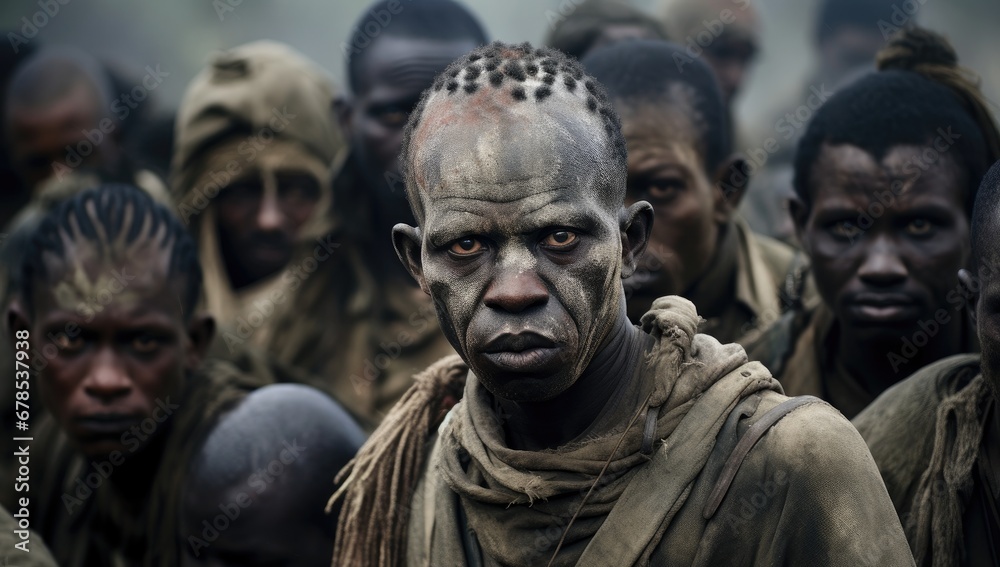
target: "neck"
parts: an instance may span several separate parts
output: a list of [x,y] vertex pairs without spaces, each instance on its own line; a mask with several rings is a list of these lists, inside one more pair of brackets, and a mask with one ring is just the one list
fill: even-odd
[[718,244],[713,258],[703,274],[699,276],[695,282],[683,295],[698,307],[699,314],[707,318],[719,316],[733,300],[735,294],[737,263],[737,244],[734,225],[730,223],[720,227],[719,232]]
[[150,439],[148,444],[131,454],[126,456],[126,460],[113,471],[109,479],[114,490],[132,507],[139,509],[148,500],[155,477],[160,467],[167,440],[169,438],[172,421],[167,421],[160,430],[156,431],[154,437]]
[[497,399],[501,411],[508,417],[504,425],[509,447],[520,450],[536,450],[553,449],[564,445],[584,435],[596,436],[621,424],[612,410],[622,405],[636,406],[642,394],[638,393],[640,377],[636,371],[642,352],[652,346],[653,338],[631,324],[626,316],[623,298],[616,321],[598,351],[575,383],[568,389],[554,398],[540,402],[513,402]]
[[[856,380],[872,395],[876,396],[922,367],[946,357],[963,353],[964,339],[966,333],[964,317],[954,317],[946,324],[940,326],[940,331],[928,340],[924,346],[918,348],[912,342],[914,335],[905,335],[911,342],[912,352],[900,338],[888,341],[871,341],[859,340],[856,331],[839,324],[837,348],[835,353],[831,353]],[[918,332],[925,335],[924,331]]]

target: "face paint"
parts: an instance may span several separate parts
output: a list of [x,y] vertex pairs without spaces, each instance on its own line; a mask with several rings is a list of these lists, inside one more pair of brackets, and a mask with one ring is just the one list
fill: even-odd
[[73,244],[67,240],[66,265],[60,267],[55,257],[47,260],[50,277],[57,282],[50,288],[41,285],[34,303],[32,335],[51,338],[56,349],[42,352],[47,361],[39,373],[42,398],[60,427],[86,456],[103,458],[117,451],[123,459],[129,458],[167,428],[167,422],[176,409],[187,361],[186,319],[180,300],[182,278],[167,276],[171,244],[161,248],[159,237],[138,237],[135,244],[107,243],[110,247],[97,253],[93,243]]
[[608,151],[605,138],[592,133],[604,131],[600,116],[587,111],[576,95],[555,95],[543,103],[527,102],[511,103],[509,93],[485,87],[467,98],[447,100],[447,93],[432,96],[412,140],[411,169],[423,204],[424,220],[421,227],[423,279],[436,304],[446,334],[488,390],[510,401],[536,401],[551,399],[571,386],[585,369],[617,318],[621,296],[622,239],[619,224],[620,205],[609,208],[607,195],[618,194],[612,186],[622,183],[600,166]]
[[[70,220],[72,235],[62,234],[64,250],[63,258],[45,257],[46,265],[53,282],[52,294],[58,306],[67,311],[72,310],[90,317],[113,300],[123,305],[131,306],[137,302],[136,288],[149,288],[160,284],[169,270],[169,253],[164,253],[161,247],[166,228],[162,223],[155,233],[151,232],[152,218],[146,220],[138,236],[130,241],[124,231],[113,240],[109,240],[102,227],[95,222],[96,243],[82,235],[75,219]],[[128,209],[122,222],[128,224],[133,212]],[[89,211],[94,214],[92,201]]]

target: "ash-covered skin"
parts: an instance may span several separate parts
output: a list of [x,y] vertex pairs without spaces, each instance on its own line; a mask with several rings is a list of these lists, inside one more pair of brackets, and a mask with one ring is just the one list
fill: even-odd
[[[472,89],[440,89],[429,94],[410,134],[406,167],[408,188],[420,229],[397,224],[393,238],[401,258],[435,303],[446,335],[488,390],[504,400],[529,402],[551,400],[574,384],[608,338],[609,332],[624,316],[621,278],[634,268],[634,258],[644,246],[651,217],[650,205],[642,201],[624,209],[625,157],[614,149],[615,138],[599,134],[607,132],[607,112],[590,109],[588,87],[570,89],[560,78],[545,79],[553,65],[524,64],[524,75],[500,63],[491,71],[489,58],[479,63],[489,84]],[[498,69],[504,76],[498,81],[488,76]]]

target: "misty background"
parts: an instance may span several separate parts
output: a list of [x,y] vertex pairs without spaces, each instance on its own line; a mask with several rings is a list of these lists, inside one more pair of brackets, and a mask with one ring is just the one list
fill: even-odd
[[[139,82],[147,65],[170,74],[144,103],[157,114],[174,112],[189,82],[214,52],[257,39],[271,39],[287,42],[327,69],[338,84],[344,86],[345,48],[353,24],[369,4],[369,0],[75,0],[42,0],[60,8],[53,17],[34,16],[41,11],[38,1],[4,1],[0,9],[0,24],[8,49],[12,48],[8,32],[23,33],[24,19],[46,22],[28,42],[37,45],[72,45],[85,49]],[[751,139],[768,135],[778,111],[800,103],[801,93],[816,59],[811,39],[817,0],[755,0],[764,26],[761,50],[749,81],[738,101],[738,120]],[[1000,91],[1000,0],[906,0],[910,6],[918,6],[917,22],[947,36],[955,45],[962,63],[981,75],[985,94],[997,110]],[[482,21],[492,38],[508,41],[540,43],[563,9],[574,6],[573,0],[463,0]],[[657,14],[658,0],[633,0],[633,4]],[[734,9],[743,4],[734,0]]]

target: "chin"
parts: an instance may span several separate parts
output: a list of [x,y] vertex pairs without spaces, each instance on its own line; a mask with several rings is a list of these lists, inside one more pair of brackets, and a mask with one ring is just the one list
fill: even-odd
[[567,390],[575,381],[563,376],[527,377],[519,377],[488,375],[483,375],[476,373],[485,388],[496,397],[507,401],[521,403],[534,403],[548,401],[558,396]]

